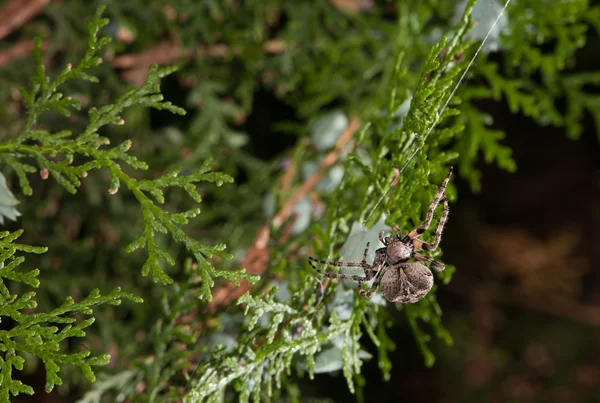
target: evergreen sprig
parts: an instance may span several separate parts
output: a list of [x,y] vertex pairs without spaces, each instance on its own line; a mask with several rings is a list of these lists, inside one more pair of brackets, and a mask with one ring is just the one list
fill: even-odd
[[226,391],[230,383],[238,393],[240,401],[246,402],[251,399],[255,402],[272,398],[273,388],[281,389],[284,377],[292,375],[293,367],[299,375],[306,371],[312,380],[316,370],[315,356],[328,344],[339,342],[341,350],[341,367],[352,391],[354,391],[354,377],[360,373],[361,360],[359,356],[362,315],[365,311],[366,303],[359,299],[355,300],[352,318],[348,320],[342,320],[335,309],[329,312],[326,306],[319,303],[315,290],[318,283],[313,280],[306,282],[285,301],[277,302],[276,295],[278,290],[275,286],[267,293],[255,297],[246,292],[237,303],[246,305],[246,311],[249,315],[244,332],[240,337],[240,347],[231,352],[227,352],[222,348],[217,350],[209,360],[200,364],[198,372],[203,374],[194,380],[185,401],[190,402],[217,401]]
[[[496,162],[501,168],[514,173],[516,167],[511,150],[499,142],[506,136],[502,131],[489,129],[493,119],[473,106],[473,101],[485,99],[506,100],[511,113],[520,113],[535,120],[539,124],[566,128],[568,137],[575,139],[581,135],[582,129],[581,120],[585,110],[590,113],[600,128],[600,99],[589,90],[600,85],[600,73],[596,71],[574,74],[565,72],[576,62],[576,52],[585,45],[587,31],[591,25],[600,33],[600,8],[586,0],[573,0],[548,3],[533,1],[513,1],[509,8],[510,30],[502,34],[501,41],[506,57],[502,64],[481,60],[474,69],[482,80],[462,87],[458,92],[463,102],[459,107],[461,113],[458,119],[467,129],[457,138],[460,155],[459,166],[462,176],[468,180],[473,190],[478,191],[480,187],[480,172],[473,167],[481,151],[487,163]],[[563,97],[567,103],[566,111],[561,110],[559,103]],[[540,44],[551,44],[544,47]]]
[[[161,265],[163,260],[173,267],[175,260],[169,252],[156,241],[156,233],[168,233],[175,241],[183,243],[197,260],[204,281],[198,297],[210,299],[215,276],[236,282],[241,278],[252,281],[254,276],[247,275],[243,269],[231,271],[215,269],[208,261],[214,255],[230,260],[233,256],[223,252],[225,244],[205,245],[187,235],[181,227],[199,214],[200,209],[196,208],[180,213],[170,213],[158,205],[165,203],[164,190],[175,187],[182,187],[196,203],[201,203],[201,197],[196,188],[200,182],[212,182],[218,186],[234,181],[229,175],[211,171],[211,160],[207,159],[198,169],[186,176],[179,176],[179,170],[174,168],[159,178],[152,180],[138,180],[126,173],[123,164],[137,170],[148,170],[148,164],[127,153],[132,145],[132,140],[126,140],[114,147],[107,148],[111,141],[98,132],[102,127],[111,124],[123,125],[122,113],[127,109],[135,106],[165,110],[182,115],[186,111],[163,100],[159,85],[160,79],[176,71],[175,67],[158,68],[155,64],[150,67],[146,82],[140,88],[132,88],[120,96],[114,103],[89,110],[89,123],[84,131],[76,135],[67,129],[54,133],[33,127],[44,110],[55,110],[68,117],[71,109],[80,110],[80,101],[62,95],[58,90],[65,82],[76,79],[97,82],[97,78],[87,71],[101,63],[98,53],[111,39],[105,37],[98,39],[98,32],[109,20],[101,18],[102,6],[88,24],[89,36],[87,50],[81,61],[74,67],[69,64],[53,81],[46,76],[41,54],[41,39],[36,40],[33,53],[36,64],[36,74],[32,79],[33,89],[20,91],[28,109],[27,122],[18,136],[0,145],[0,157],[17,173],[23,193],[30,196],[32,189],[26,174],[39,171],[43,178],[50,175],[69,192],[75,193],[90,170],[106,168],[110,174],[109,194],[115,194],[123,183],[134,195],[141,206],[144,228],[142,236],[128,246],[125,251],[132,252],[139,248],[148,248],[148,257],[142,268],[143,276],[151,274],[153,281],[168,284],[174,282]],[[29,163],[30,158],[37,162],[37,167]]]
[[222,252],[227,245],[221,244],[211,246],[205,245],[187,235],[180,227],[188,223],[189,219],[194,217],[200,213],[199,207],[182,213],[171,213],[160,208],[143,193],[145,191],[152,195],[157,203],[164,203],[163,187],[182,186],[190,196],[197,202],[201,202],[201,197],[196,190],[196,183],[200,181],[213,182],[219,187],[225,182],[232,182],[233,178],[225,174],[210,171],[211,160],[207,160],[197,171],[182,178],[178,177],[179,170],[174,168],[161,177],[154,180],[137,181],[131,178],[126,177],[127,185],[134,193],[141,205],[145,225],[144,234],[125,249],[130,252],[143,247],[148,247],[149,257],[142,269],[142,274],[146,276],[151,273],[155,281],[169,284],[173,281],[163,270],[160,266],[160,258],[173,266],[176,262],[166,249],[160,247],[155,240],[155,232],[170,233],[174,240],[183,243],[194,256],[199,265],[200,274],[203,280],[199,295],[200,298],[212,299],[211,290],[214,284],[213,277],[222,277],[239,285],[238,278],[255,281],[256,276],[246,274],[244,269],[229,271],[215,269],[207,260],[215,255],[228,260],[232,259],[232,255]]
[[124,298],[140,303],[142,299],[122,290],[118,287],[108,294],[103,296],[98,289],[93,290],[88,297],[77,303],[72,297],[68,297],[63,304],[47,313],[32,312],[36,307],[35,292],[29,292],[20,296],[11,293],[5,281],[20,282],[35,288],[39,287],[39,270],[35,269],[25,272],[19,270],[19,266],[26,260],[23,256],[16,256],[17,251],[38,254],[46,252],[46,248],[18,244],[14,242],[24,231],[20,230],[12,233],[0,232],[0,316],[6,321],[9,317],[12,324],[9,330],[0,330],[0,372],[2,380],[0,384],[0,399],[8,402],[10,394],[14,396],[22,393],[33,394],[33,389],[20,381],[12,379],[13,369],[22,370],[25,360],[22,354],[30,354],[40,358],[44,364],[46,371],[46,391],[50,392],[56,385],[62,385],[62,380],[58,373],[62,365],[69,364],[79,367],[85,377],[92,382],[96,379],[92,366],[107,365],[110,359],[110,355],[90,356],[91,352],[87,347],[75,353],[63,352],[61,342],[74,337],[85,337],[87,328],[95,322],[93,317],[81,320],[71,316],[75,314],[92,316],[94,307],[101,304],[119,305]]

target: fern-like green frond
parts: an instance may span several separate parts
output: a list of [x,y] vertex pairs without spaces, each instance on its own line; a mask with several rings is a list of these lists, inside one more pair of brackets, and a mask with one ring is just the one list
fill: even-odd
[[190,174],[180,177],[178,168],[171,170],[159,178],[152,180],[138,180],[125,171],[126,166],[141,171],[148,169],[148,164],[129,153],[133,141],[127,139],[115,147],[109,147],[110,140],[99,133],[103,127],[110,124],[123,125],[122,113],[129,108],[136,107],[153,108],[183,115],[186,111],[164,100],[159,84],[161,79],[175,71],[175,67],[160,68],[155,65],[151,66],[145,83],[141,87],[128,90],[113,103],[89,110],[89,123],[81,133],[75,134],[68,130],[53,133],[34,127],[41,114],[48,110],[56,110],[67,117],[72,109],[78,110],[82,107],[79,101],[63,95],[59,90],[64,83],[71,80],[98,81],[88,70],[101,63],[100,50],[109,43],[109,38],[98,38],[98,31],[109,22],[101,16],[103,6],[98,11],[88,24],[89,36],[87,50],[80,62],[73,67],[70,63],[54,80],[46,76],[41,54],[41,40],[36,40],[33,53],[36,64],[36,75],[32,78],[33,88],[21,92],[27,107],[27,123],[18,136],[0,145],[0,159],[10,166],[18,176],[23,193],[29,195],[33,192],[27,174],[38,172],[45,178],[51,176],[69,192],[74,194],[90,170],[105,168],[110,173],[109,194],[115,194],[122,184],[133,193],[141,207],[144,228],[142,236],[125,248],[129,253],[139,248],[148,248],[148,259],[141,269],[144,276],[152,275],[152,280],[168,285],[173,281],[162,265],[164,261],[173,267],[175,260],[168,251],[156,241],[157,233],[169,234],[176,242],[182,243],[198,262],[203,282],[199,297],[210,300],[215,277],[220,277],[236,283],[239,279],[254,280],[243,269],[233,270],[217,270],[207,261],[214,255],[230,260],[232,256],[224,252],[225,245],[205,245],[187,235],[181,228],[200,213],[199,207],[180,213],[172,213],[163,208],[165,190],[177,187],[182,188],[197,203],[202,202],[196,186],[203,182],[212,182],[217,186],[234,181],[229,175],[211,171],[211,160],[207,159],[200,167]]
[[8,401],[11,395],[15,396],[21,393],[33,394],[33,389],[19,381],[12,379],[13,369],[23,370],[24,359],[23,354],[30,354],[41,359],[46,369],[46,391],[50,392],[55,386],[63,384],[58,372],[62,365],[69,364],[78,366],[89,381],[93,382],[95,378],[92,366],[107,365],[111,357],[107,354],[99,356],[90,356],[91,351],[86,348],[74,353],[65,352],[61,345],[63,341],[75,337],[85,337],[87,328],[94,323],[94,317],[78,320],[73,314],[92,316],[94,307],[101,304],[119,305],[124,298],[141,303],[142,299],[117,288],[103,297],[97,289],[92,291],[89,296],[79,302],[75,302],[73,298],[68,297],[62,305],[47,313],[32,312],[36,307],[35,292],[29,292],[19,296],[11,293],[6,281],[20,282],[35,288],[39,286],[38,275],[40,270],[20,271],[19,267],[26,259],[22,256],[16,256],[16,252],[37,253],[45,252],[46,248],[18,244],[14,242],[23,232],[19,231],[13,233],[5,232],[0,233],[0,316],[9,329],[0,330],[0,364],[2,381],[0,385],[0,398],[4,401]]

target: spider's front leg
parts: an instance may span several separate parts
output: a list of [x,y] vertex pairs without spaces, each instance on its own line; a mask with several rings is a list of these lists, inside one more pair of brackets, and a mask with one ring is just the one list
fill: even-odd
[[366,258],[368,253],[369,247],[369,243],[367,243],[363,255],[362,261],[359,263],[352,262],[334,261],[330,261],[322,260],[311,257],[309,257],[309,262],[312,267],[318,272],[323,275],[329,278],[333,278],[346,279],[357,281],[362,281],[366,278],[358,275],[349,275],[338,273],[327,272],[316,267],[316,263],[328,265],[340,268],[362,268],[367,278],[373,268],[366,262]]
[[366,260],[368,253],[370,245],[370,242],[367,242],[363,255],[363,257],[361,263],[364,266],[371,266],[367,264]]
[[440,201],[445,198],[444,193],[447,186],[449,182],[451,175],[453,171],[452,165],[448,174],[439,189],[431,203],[427,213],[426,218],[422,225],[419,226],[412,230],[407,236],[403,238],[403,241],[407,241],[410,239],[414,239],[425,232],[431,223],[433,219],[434,212]]
[[[374,269],[373,268],[372,265],[368,264],[366,261],[370,245],[370,241],[366,245],[361,262],[360,263],[339,261],[330,261],[322,260],[311,257],[308,258],[312,262],[329,265],[340,268],[344,267],[349,268],[363,268],[366,272]],[[311,266],[315,267],[314,266],[311,262]]]
[[[369,281],[377,274],[379,267],[383,264],[384,260],[382,249],[377,249],[373,266],[366,262],[366,258],[369,250],[370,243],[367,243],[364,251],[361,263],[337,261],[327,261],[309,257],[309,264],[319,273],[329,278],[343,279],[356,281],[362,284],[362,282]],[[315,263],[325,264],[341,268],[362,268],[365,276],[353,275],[338,273],[327,272],[316,267]]]
[[421,250],[432,251],[436,249],[441,241],[442,233],[449,214],[449,204],[447,198],[443,195],[443,212],[435,231],[433,243],[429,243],[418,240],[412,240],[416,250]]
[[[337,260],[325,260],[317,259],[312,256],[308,258],[310,261],[328,265],[336,267],[358,267],[363,268],[366,266],[371,266],[367,262],[367,255],[369,252],[369,242],[367,242],[367,247],[366,245],[362,260],[360,263],[348,262],[344,262]],[[311,262],[311,264],[314,268],[314,266]]]
[[366,277],[365,277],[358,275],[353,275],[338,273],[324,271],[319,269],[310,261],[311,266],[319,273],[328,278],[334,279],[347,280],[352,280],[361,283],[365,281]]

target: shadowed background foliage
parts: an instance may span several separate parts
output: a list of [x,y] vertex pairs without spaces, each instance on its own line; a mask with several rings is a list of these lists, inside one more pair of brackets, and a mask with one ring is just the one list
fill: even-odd
[[[3,230],[25,229],[19,243],[49,247],[45,254],[27,256],[26,267],[40,269],[36,310],[50,312],[70,295],[79,302],[96,287],[105,295],[118,286],[145,301],[97,308],[85,338],[70,338],[61,345],[64,351],[90,350],[96,355],[111,353],[111,363],[94,369],[98,381],[90,384],[76,366],[61,365],[62,385],[45,394],[46,370],[34,355],[26,355],[25,370],[12,373],[37,392],[14,401],[175,401],[200,386],[192,382],[213,371],[220,375],[246,369],[250,350],[266,356],[270,331],[277,349],[280,339],[300,340],[313,329],[342,329],[331,337],[323,331],[313,380],[309,380],[310,361],[296,358],[270,398],[266,386],[234,383],[224,393],[225,400],[238,400],[233,389],[258,388],[260,400],[301,401],[552,402],[598,402],[600,394],[600,234],[600,95],[600,8],[588,1],[512,1],[456,95],[462,102],[451,105],[439,123],[434,115],[458,79],[504,4],[491,0],[480,0],[473,10],[474,28],[456,44],[435,48],[444,35],[455,37],[466,2],[440,0],[414,1],[335,0],[325,1],[92,1],[8,0],[0,4],[0,140],[4,145],[24,130],[27,109],[19,88],[30,88],[35,69],[32,38],[41,37],[42,59],[48,75],[55,78],[67,63],[77,64],[87,50],[86,25],[102,3],[109,22],[99,33],[112,39],[100,53],[103,63],[90,71],[100,82],[68,81],[60,91],[80,101],[83,110],[65,117],[51,110],[40,118],[34,128],[81,133],[88,125],[87,109],[112,103],[129,88],[143,86],[151,64],[178,66],[178,71],[159,80],[164,99],[187,110],[185,116],[135,105],[122,113],[123,125],[106,126],[101,133],[115,145],[131,138],[133,154],[148,164],[148,172],[122,168],[135,179],[156,179],[172,168],[180,168],[182,177],[193,173],[210,157],[209,169],[233,176],[234,184],[198,183],[202,212],[184,227],[186,234],[203,245],[226,244],[232,260],[207,256],[210,265],[225,272],[240,267],[263,277],[254,288],[216,279],[211,301],[199,299],[200,280],[184,243],[162,235],[156,241],[176,259],[176,266],[160,265],[176,283],[167,286],[141,274],[148,253],[123,251],[145,229],[138,200],[124,186],[113,196],[108,171],[92,170],[74,195],[40,173],[29,174],[33,195],[23,196],[15,172],[2,160],[1,171],[19,203],[17,220],[4,219]],[[341,295],[346,286],[317,283],[307,263],[308,256],[337,258],[352,224],[375,209],[369,227],[386,211],[388,227],[397,222],[405,232],[419,220],[450,162],[455,163],[450,217],[442,242],[443,254],[435,257],[451,265],[428,300],[414,307],[379,306]],[[251,330],[235,301],[248,289],[258,300],[245,299],[254,312],[260,312],[261,291],[280,286],[274,300],[286,314],[273,331],[277,310]],[[184,191],[167,190],[165,211],[180,212],[199,207]],[[330,318],[331,310],[358,320],[346,329]],[[322,174],[297,203],[289,202],[316,174]],[[387,193],[394,169],[406,164],[397,186]],[[23,294],[30,287],[6,281],[12,293]],[[341,347],[335,341],[338,335],[361,342]],[[430,137],[412,140],[412,132],[422,134],[436,123]],[[419,88],[437,90],[435,99],[420,96]],[[256,247],[269,227],[266,250]],[[3,332],[15,324],[2,316]],[[232,348],[219,356],[218,343]],[[377,337],[366,335],[371,324]],[[448,346],[445,327],[454,341]],[[407,318],[420,318],[418,327]]]

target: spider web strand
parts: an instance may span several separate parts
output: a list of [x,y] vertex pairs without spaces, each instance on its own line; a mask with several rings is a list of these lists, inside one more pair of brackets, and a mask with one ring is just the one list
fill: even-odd
[[[485,45],[489,37],[512,0],[507,0],[480,45],[473,56],[470,60],[466,68],[461,75],[458,81],[440,110],[436,114],[436,118],[431,126],[426,133],[422,144],[424,144],[426,140],[439,121],[443,113],[454,96],[456,92],[464,80],[467,74],[471,68],[475,60]],[[388,186],[384,192],[370,212],[366,219],[364,219],[363,226],[366,226],[366,224],[374,212],[389,192],[392,186]],[[415,156],[422,148],[422,145],[415,150],[400,170],[400,175],[402,173]]]
[[[464,80],[467,74],[471,68],[475,60],[487,41],[492,32],[495,28],[498,22],[504,13],[504,12],[512,0],[507,0],[498,15],[490,29],[488,31],[482,42],[469,62],[449,96],[440,110],[436,114],[436,118],[431,126],[426,133],[422,143],[424,144],[426,140],[439,121],[443,113],[454,96],[456,92]],[[412,160],[416,154],[423,147],[418,147],[405,164],[400,171],[402,173],[407,166]]]

